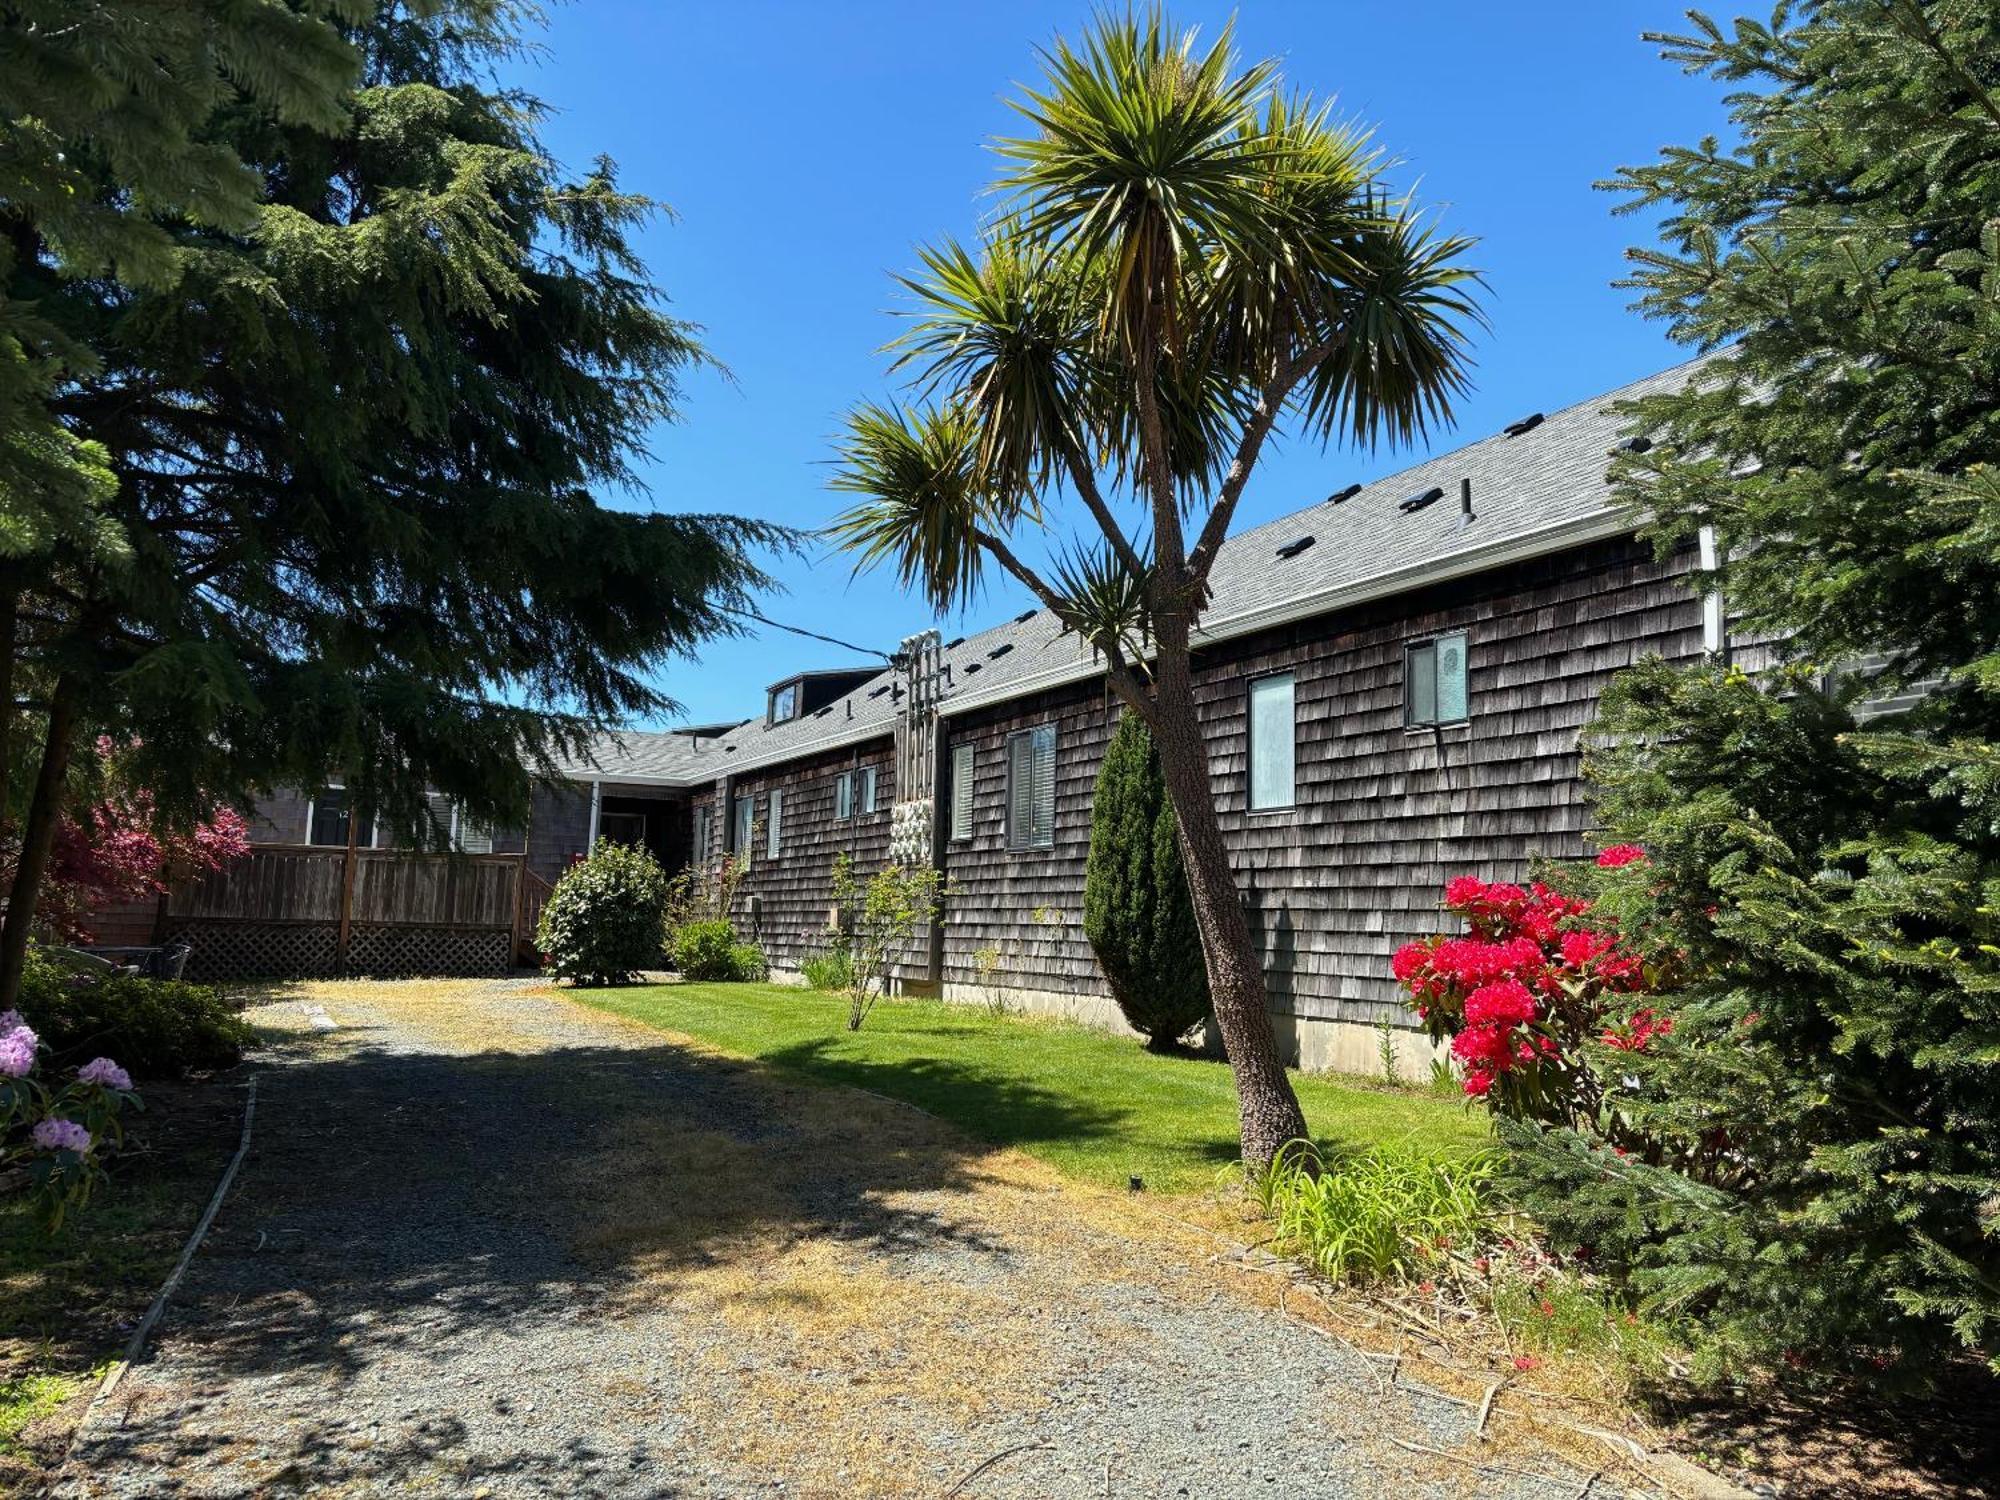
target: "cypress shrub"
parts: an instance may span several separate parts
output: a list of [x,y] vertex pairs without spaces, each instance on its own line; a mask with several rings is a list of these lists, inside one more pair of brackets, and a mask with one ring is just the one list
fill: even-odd
[[1150,1050],[1169,1050],[1205,1017],[1211,1007],[1205,964],[1181,858],[1174,816],[1151,735],[1137,715],[1126,714],[1109,744],[1096,784],[1084,895],[1084,928],[1114,997],[1130,1026],[1145,1036]]

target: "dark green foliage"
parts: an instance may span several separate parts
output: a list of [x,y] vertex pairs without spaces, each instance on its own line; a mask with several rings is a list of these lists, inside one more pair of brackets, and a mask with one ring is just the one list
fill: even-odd
[[103,1055],[114,1059],[138,1081],[172,1078],[234,1066],[253,1037],[250,1028],[217,990],[199,985],[139,978],[114,978],[85,982],[31,952],[17,1008],[46,1047],[45,1064],[53,1071],[69,1071]]
[[674,966],[683,978],[693,981],[745,981],[762,979],[768,970],[763,955],[756,946],[739,942],[733,923],[725,919],[716,918],[686,922],[673,933],[671,955]]
[[1616,1159],[1573,1137],[1515,1135],[1518,1169],[1550,1225],[1625,1267],[1658,1308],[1702,1321],[1712,1368],[1782,1354],[1813,1369],[1873,1360],[1922,1379],[1949,1340],[2000,1355],[2000,769],[2000,485],[2000,300],[2000,30],[1984,0],[1824,0],[1721,26],[1697,14],[1691,35],[1660,40],[1687,69],[1731,82],[1740,145],[1706,142],[1619,175],[1635,206],[1666,210],[1663,247],[1633,252],[1642,308],[1714,355],[1681,391],[1635,403],[1631,415],[1655,446],[1614,460],[1614,474],[1669,546],[1714,523],[1729,554],[1724,578],[1730,609],[1808,665],[1887,654],[1881,686],[1944,679],[1913,711],[1857,721],[1848,708],[1856,682],[1826,695],[1812,673],[1637,670],[1607,696],[1589,770],[1612,836],[1645,845],[1653,862],[1598,876],[1601,906],[1657,947],[1685,952],[1686,988],[1659,1000],[1675,1017],[1671,1035],[1631,1059],[1627,1107],[1658,1147]]
[[1799,674],[1763,683],[1723,669],[1678,673],[1655,660],[1624,675],[1606,696],[1588,769],[1610,829],[1647,845],[1650,863],[1591,873],[1598,911],[1675,960],[1687,983],[1656,1002],[1673,1016],[1672,1033],[1618,1059],[1631,1080],[1617,1101],[1632,1134],[1654,1144],[1622,1159],[1565,1131],[1546,1136],[1509,1122],[1518,1188],[1561,1241],[1593,1246],[1600,1265],[1624,1269],[1655,1310],[1700,1318],[1712,1371],[1782,1354],[1820,1369],[1884,1360],[1920,1377],[1953,1337],[1991,1354],[2000,1342],[2000,1232],[1993,1193],[2000,1176],[2000,945],[2000,772],[1986,756],[1946,774],[1933,767],[1934,746],[1907,760]]
[[639,971],[660,965],[665,935],[663,916],[668,886],[667,876],[649,851],[617,842],[601,842],[587,859],[571,867],[560,877],[543,908],[536,941],[546,957],[549,973],[587,986],[629,982]]
[[1175,820],[1150,732],[1136,714],[1123,715],[1107,749],[1096,783],[1084,895],[1084,928],[1115,999],[1127,1021],[1156,1051],[1172,1047],[1207,1015],[1210,1002],[1204,959],[1182,862]]

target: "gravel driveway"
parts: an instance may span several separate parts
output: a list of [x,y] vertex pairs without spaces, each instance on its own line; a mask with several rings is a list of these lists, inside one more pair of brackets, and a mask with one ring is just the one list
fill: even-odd
[[166,1319],[152,1356],[95,1415],[60,1495],[816,1496],[1582,1496],[1588,1478],[1547,1457],[1548,1482],[1496,1474],[1397,1447],[1393,1438],[1449,1449],[1468,1436],[1465,1407],[1381,1382],[1362,1359],[1264,1304],[1197,1234],[1119,1197],[1078,1189],[1023,1155],[973,1144],[930,1117],[869,1095],[808,1085],[580,1007],[532,984],[456,983],[309,985],[257,1017],[292,1034],[262,1059],[256,1138],[234,1192]]

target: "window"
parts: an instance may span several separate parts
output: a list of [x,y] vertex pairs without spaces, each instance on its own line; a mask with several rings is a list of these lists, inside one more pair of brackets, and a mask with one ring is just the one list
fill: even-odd
[[647,820],[645,814],[620,811],[599,811],[598,843],[614,842],[637,848],[644,848],[646,840]]
[[474,820],[454,803],[453,808],[453,843],[460,852],[471,855],[494,853],[494,836],[491,828]]
[[780,853],[783,794],[781,789],[774,788],[769,794],[767,820],[767,855],[775,859]]
[[1286,672],[1252,680],[1248,695],[1248,754],[1249,770],[1248,805],[1251,810],[1287,809],[1294,805],[1295,740],[1294,675]]
[[798,716],[799,709],[799,695],[800,685],[795,681],[772,689],[770,695],[769,722],[773,725],[784,723]]
[[833,815],[835,820],[844,820],[850,817],[853,811],[853,772],[843,772],[836,777],[834,783],[834,808]]
[[873,814],[877,809],[877,769],[873,766],[862,768],[858,773],[861,779],[860,784],[859,810],[865,814]]
[[1468,719],[1467,668],[1468,642],[1466,634],[1458,633],[1406,647],[1405,694],[1405,724],[1411,726],[1450,724]]
[[740,796],[735,799],[733,810],[734,818],[730,851],[746,861],[750,858],[754,824],[754,798],[747,796]]
[[1055,726],[1043,725],[1010,734],[1007,741],[1008,788],[1007,817],[1008,847],[1016,850],[1050,848],[1053,844],[1055,805]]
[[[343,787],[331,786],[319,789],[308,804],[307,839],[308,844],[346,847],[349,836],[348,795]],[[370,847],[373,843],[372,829],[361,831],[358,842],[361,847]]]
[[955,840],[969,839],[972,829],[973,791],[973,745],[965,744],[952,747],[950,778],[951,782],[950,839]]
[[705,863],[711,852],[713,836],[713,809],[711,804],[704,802],[693,808],[692,852],[695,863]]

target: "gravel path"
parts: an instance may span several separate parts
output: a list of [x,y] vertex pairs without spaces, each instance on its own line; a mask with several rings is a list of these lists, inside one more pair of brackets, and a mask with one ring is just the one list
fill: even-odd
[[165,1322],[154,1354],[97,1414],[57,1493],[67,1496],[355,1495],[693,1497],[752,1495],[1176,1496],[1583,1495],[1586,1477],[1545,1456],[1549,1481],[1494,1474],[1395,1446],[1392,1437],[1449,1449],[1467,1438],[1468,1411],[1413,1389],[1384,1390],[1364,1361],[1264,1304],[1197,1234],[1114,1196],[1080,1190],[1021,1154],[974,1145],[930,1117],[872,1096],[802,1084],[593,1012],[526,984],[312,985],[259,1017],[294,1033],[262,1062],[256,1139],[234,1193]]

